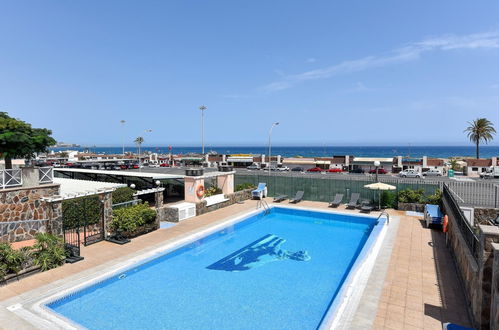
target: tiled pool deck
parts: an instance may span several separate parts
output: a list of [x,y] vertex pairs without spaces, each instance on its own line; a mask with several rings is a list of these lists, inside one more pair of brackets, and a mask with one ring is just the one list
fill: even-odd
[[[388,234],[383,252],[381,251],[354,320],[357,328],[373,327],[380,329],[441,329],[443,322],[452,322],[470,327],[465,301],[451,256],[445,245],[444,235],[439,231],[424,228],[417,217],[406,216],[404,212],[390,211],[391,216],[396,218],[398,223],[394,224],[391,242]],[[243,204],[237,204],[184,221],[172,227],[159,230],[133,239],[131,243],[122,246],[106,242],[102,242],[82,248],[81,252],[86,260],[73,264],[67,264],[61,267],[25,278],[13,283],[0,287],[0,329],[30,329],[34,326],[5,309],[6,306],[32,299],[42,292],[51,291],[69,280],[78,280],[112,265],[151,250],[167,242],[173,241],[242,213],[255,209],[257,201],[247,201]],[[327,203],[303,201],[296,206],[327,209]],[[349,211],[340,206],[339,211],[357,213],[358,211]]]

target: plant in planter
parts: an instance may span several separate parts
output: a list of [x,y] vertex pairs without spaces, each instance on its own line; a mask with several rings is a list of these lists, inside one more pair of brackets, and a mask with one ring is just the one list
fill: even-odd
[[242,183],[238,185],[237,185],[235,189],[235,191],[240,191],[248,189],[256,189],[256,186],[251,183]]
[[24,255],[19,251],[12,248],[10,244],[6,243],[0,243],[0,280],[4,279],[6,275],[13,273],[18,273],[23,269],[22,265],[24,261]]
[[138,228],[147,224],[153,223],[156,217],[156,211],[150,208],[147,202],[143,203],[132,206],[115,210],[113,213],[113,219],[111,223],[111,227],[116,233],[128,232],[130,233],[136,231]]
[[439,189],[437,189],[435,193],[435,194],[427,196],[427,203],[430,204],[439,205],[441,204],[442,196],[442,191]]
[[424,190],[422,189],[415,190],[411,189],[407,189],[400,191],[398,194],[398,202],[401,203],[414,203],[421,204],[425,202]]
[[47,233],[39,233],[35,236],[37,241],[33,247],[34,264],[40,267],[42,271],[48,270],[59,266],[63,264],[66,258],[66,257],[63,239]]
[[219,188],[215,186],[213,186],[205,190],[205,194],[204,195],[205,197],[209,197],[215,195],[223,193],[221,192],[223,191]]

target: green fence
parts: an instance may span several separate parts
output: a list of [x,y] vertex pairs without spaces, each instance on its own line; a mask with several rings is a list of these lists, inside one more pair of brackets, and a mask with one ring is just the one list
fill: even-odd
[[[377,192],[364,188],[364,185],[376,182],[370,177],[350,179],[348,177],[342,178],[311,175],[298,176],[257,174],[247,175],[235,174],[235,185],[246,183],[251,183],[256,186],[261,182],[267,184],[268,190],[268,195],[272,197],[283,194],[292,197],[300,190],[304,190],[304,200],[330,202],[336,193],[344,194],[347,199],[353,193],[360,193],[362,199],[376,200]],[[440,186],[438,182],[426,182],[422,180],[415,182],[405,182],[396,178],[390,177],[383,177],[380,181],[397,187],[397,191],[403,190],[408,188],[413,189],[423,189],[426,195],[434,194]]]

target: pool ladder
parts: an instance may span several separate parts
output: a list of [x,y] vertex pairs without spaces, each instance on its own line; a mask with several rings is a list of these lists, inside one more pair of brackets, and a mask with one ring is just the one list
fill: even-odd
[[257,209],[263,208],[265,210],[264,213],[266,215],[268,215],[269,214],[271,209],[267,202],[265,200],[261,199],[262,200],[258,200],[257,205]]
[[385,211],[382,211],[378,217],[377,219],[377,223],[378,223],[380,218],[384,215],[386,216],[387,220],[387,224],[389,224],[389,220],[390,220],[389,214]]

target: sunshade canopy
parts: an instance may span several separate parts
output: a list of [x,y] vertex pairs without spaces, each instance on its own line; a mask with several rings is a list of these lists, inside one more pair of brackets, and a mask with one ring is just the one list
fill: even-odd
[[372,190],[383,190],[381,191],[390,190],[395,190],[396,188],[396,187],[391,185],[379,182],[376,183],[368,184],[363,187]]

